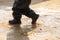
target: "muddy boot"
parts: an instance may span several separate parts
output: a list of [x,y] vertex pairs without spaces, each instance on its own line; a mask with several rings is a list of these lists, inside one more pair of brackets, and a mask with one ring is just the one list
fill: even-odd
[[17,24],[21,24],[21,21],[14,19],[15,20],[10,20],[9,23],[11,25]]
[[36,25],[36,22],[39,16],[40,15],[36,15],[36,16],[32,18],[32,24],[35,25]]

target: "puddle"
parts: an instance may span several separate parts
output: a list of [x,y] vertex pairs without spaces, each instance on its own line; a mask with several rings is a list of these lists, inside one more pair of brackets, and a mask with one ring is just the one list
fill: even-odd
[[[57,9],[57,10],[56,9],[48,9],[49,8],[41,7],[41,8],[34,9],[36,13],[40,15],[37,21],[38,24],[39,24],[36,29],[33,30],[31,30],[31,28],[30,28],[31,26],[29,24],[31,24],[31,22],[32,20],[31,19],[24,16],[22,17],[22,25],[24,25],[23,29],[21,30],[21,29],[18,29],[14,27],[15,29],[12,28],[12,30],[9,28],[9,26],[11,27],[13,27],[13,26],[8,25],[8,22],[6,22],[5,20],[9,20],[14,18],[12,18],[12,15],[11,14],[12,12],[11,9],[10,9],[11,7],[6,7],[5,9],[3,8],[0,10],[0,40],[60,40],[60,9]],[[22,33],[22,30],[27,33]],[[9,30],[6,29],[7,27]],[[26,26],[26,25],[28,25]],[[26,22],[27,21],[27,22]],[[6,23],[7,23],[7,24]],[[18,26],[17,26],[18,27]],[[23,29],[24,29],[24,30]],[[26,35],[25,34],[26,34]]]

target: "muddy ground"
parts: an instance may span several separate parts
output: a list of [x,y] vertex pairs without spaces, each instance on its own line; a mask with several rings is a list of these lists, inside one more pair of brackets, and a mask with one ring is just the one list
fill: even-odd
[[[40,15],[37,21],[37,25],[36,25],[36,28],[33,29],[32,27],[34,26],[35,27],[35,25],[31,25],[31,22],[32,20],[31,19],[23,15],[21,21],[22,21],[22,23],[21,26],[20,25],[10,25],[8,23],[8,21],[14,18],[12,17],[12,10],[11,10],[13,1],[11,4],[8,4],[10,2],[10,0],[9,1],[8,3],[7,2],[8,0],[6,1],[6,0],[3,1],[3,0],[0,0],[0,4],[1,6],[0,6],[0,40],[60,40],[60,0],[47,0],[47,1],[40,1],[40,2],[36,1],[34,2],[34,0],[33,1],[34,4],[36,2],[37,3],[30,6],[36,13]],[[12,0],[11,1],[12,1]],[[20,27],[21,27],[21,28]]]

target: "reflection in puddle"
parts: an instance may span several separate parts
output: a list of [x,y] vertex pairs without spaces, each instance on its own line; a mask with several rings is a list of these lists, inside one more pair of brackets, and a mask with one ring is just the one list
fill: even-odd
[[15,25],[12,25],[11,29],[8,31],[7,36],[7,40],[29,40],[28,35],[27,33],[33,30],[33,28],[31,28],[31,25],[25,25],[24,28],[21,28],[19,24]]

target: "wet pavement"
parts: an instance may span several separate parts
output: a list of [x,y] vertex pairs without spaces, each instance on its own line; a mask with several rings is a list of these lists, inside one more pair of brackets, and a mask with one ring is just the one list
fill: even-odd
[[[35,25],[31,25],[31,21],[33,21],[31,19],[23,15],[21,20],[22,22],[21,26],[19,25],[10,25],[9,26],[8,21],[14,18],[12,16],[12,12],[11,8],[13,7],[9,6],[3,6],[5,5],[1,6],[0,7],[0,40],[60,40],[60,0],[48,0],[50,1],[46,1],[29,6],[36,12],[36,13],[40,15],[37,21],[37,23],[36,28],[32,28],[34,26],[35,27]],[[20,27],[21,27],[21,28],[20,29]]]

